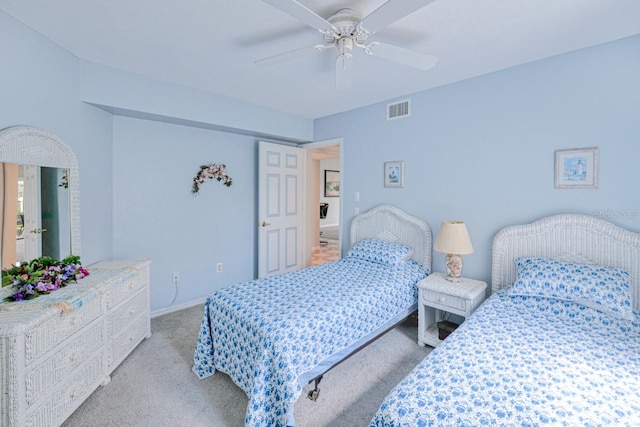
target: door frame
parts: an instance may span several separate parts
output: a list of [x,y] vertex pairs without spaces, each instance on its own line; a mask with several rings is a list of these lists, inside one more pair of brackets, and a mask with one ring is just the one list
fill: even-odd
[[345,193],[343,193],[344,185],[343,187],[344,175],[343,173],[344,167],[343,138],[340,137],[303,144],[300,147],[305,149],[307,153],[306,158],[306,170],[305,172],[306,182],[304,198],[304,203],[307,212],[304,220],[305,236],[304,240],[306,254],[305,257],[305,266],[311,266],[311,247],[313,236],[310,235],[312,228],[310,224],[318,215],[318,209],[317,202],[312,196],[315,190],[311,187],[316,182],[309,176],[312,170],[311,165],[311,154],[314,149],[330,146],[339,145],[340,180],[341,198],[339,216],[340,220],[338,233],[340,253],[342,253],[343,227],[343,209]]

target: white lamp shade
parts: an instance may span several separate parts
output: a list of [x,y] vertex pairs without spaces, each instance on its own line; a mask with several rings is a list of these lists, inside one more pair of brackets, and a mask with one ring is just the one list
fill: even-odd
[[471,242],[465,223],[461,221],[446,221],[442,223],[434,245],[434,250],[444,253],[451,254],[469,254],[473,253],[473,248]]

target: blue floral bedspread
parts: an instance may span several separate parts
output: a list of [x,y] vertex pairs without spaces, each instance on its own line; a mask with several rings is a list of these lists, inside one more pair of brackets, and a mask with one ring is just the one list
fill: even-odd
[[300,377],[331,356],[371,333],[401,313],[408,313],[417,306],[416,283],[428,274],[428,269],[413,261],[408,261],[392,266],[351,258],[345,258],[334,262],[285,274],[242,283],[217,291],[208,297],[194,356],[194,371],[200,379],[212,375],[217,370],[227,373],[249,397],[245,420],[247,426],[279,426],[292,425],[294,405],[302,390]]
[[372,421],[370,426],[452,426],[511,425],[524,426],[553,425],[578,426],[623,425],[640,426],[640,313],[634,311],[635,321],[621,320],[580,305],[551,299],[531,297],[509,297],[498,291],[449,337],[420,363],[386,398]]

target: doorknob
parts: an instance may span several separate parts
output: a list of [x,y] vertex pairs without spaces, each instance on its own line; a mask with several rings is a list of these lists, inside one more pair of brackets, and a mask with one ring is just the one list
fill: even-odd
[[31,233],[38,234],[40,234],[47,231],[46,229],[40,228],[38,229],[31,230]]
[[263,221],[262,220],[261,226],[264,227],[271,225],[270,223]]

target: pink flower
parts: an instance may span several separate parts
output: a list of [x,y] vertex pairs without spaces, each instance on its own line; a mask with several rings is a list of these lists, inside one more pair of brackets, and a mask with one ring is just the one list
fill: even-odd
[[232,184],[232,179],[226,173],[226,165],[222,164],[212,164],[207,166],[202,164],[199,171],[194,179],[194,184],[192,188],[192,193],[199,193],[200,185],[204,183],[208,180],[214,179],[218,181],[222,181],[224,185],[230,187]]

